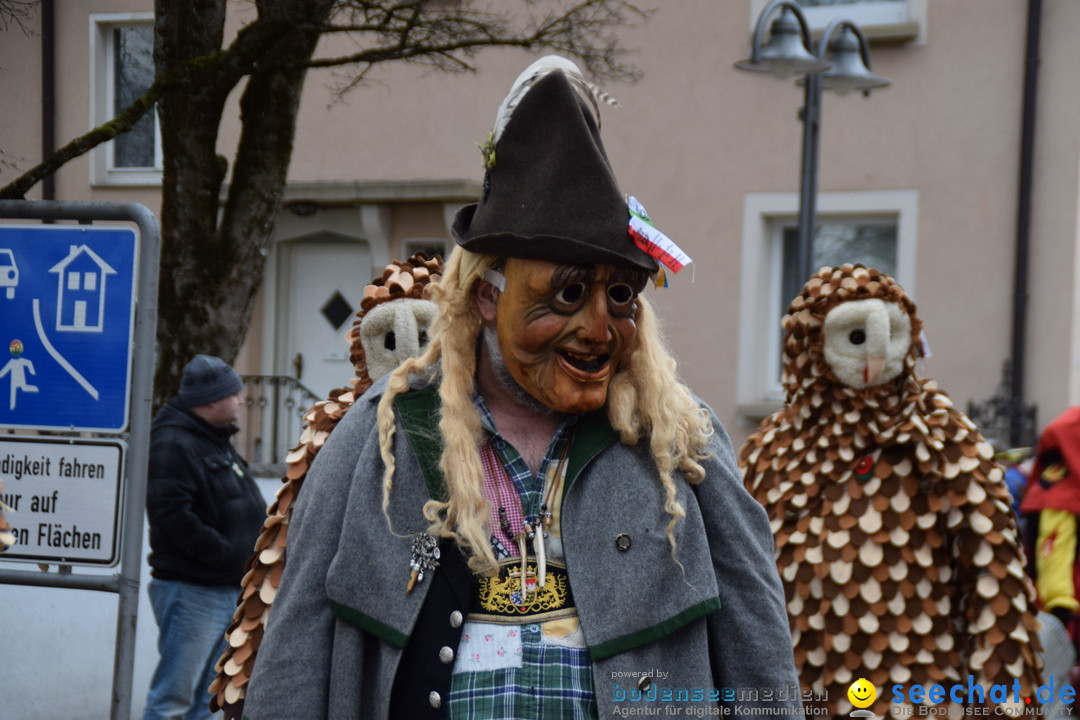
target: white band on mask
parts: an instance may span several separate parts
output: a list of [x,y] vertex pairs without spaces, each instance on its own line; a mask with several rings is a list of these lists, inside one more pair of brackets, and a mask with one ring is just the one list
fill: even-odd
[[502,273],[492,268],[488,268],[483,273],[482,278],[501,292],[505,292],[506,279]]

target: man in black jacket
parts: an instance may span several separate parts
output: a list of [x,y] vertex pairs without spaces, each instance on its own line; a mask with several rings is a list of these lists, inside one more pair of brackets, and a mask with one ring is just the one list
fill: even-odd
[[215,675],[214,665],[223,648],[224,634],[235,608],[244,568],[265,517],[266,502],[230,439],[239,429],[234,425],[243,404],[241,379],[230,366],[217,357],[198,355],[184,368],[179,394],[158,411],[152,424],[147,500],[151,553],[149,557],[152,578],[147,588],[159,630],[159,662],[152,678],[143,720],[173,719],[196,720],[212,718],[207,690]]

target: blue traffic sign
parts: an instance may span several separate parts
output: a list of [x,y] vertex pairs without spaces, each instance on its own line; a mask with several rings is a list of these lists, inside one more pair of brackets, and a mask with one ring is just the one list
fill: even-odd
[[136,233],[125,227],[43,225],[28,226],[0,225],[0,427],[122,433],[128,421],[135,301]]

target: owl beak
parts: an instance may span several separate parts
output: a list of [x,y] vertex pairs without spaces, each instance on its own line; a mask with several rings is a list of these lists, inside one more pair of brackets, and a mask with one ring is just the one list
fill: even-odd
[[863,371],[864,379],[865,386],[872,386],[877,385],[885,366],[885,357],[869,357]]

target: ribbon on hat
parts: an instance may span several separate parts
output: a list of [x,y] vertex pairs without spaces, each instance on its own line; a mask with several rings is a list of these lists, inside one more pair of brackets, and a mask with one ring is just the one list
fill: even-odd
[[628,196],[627,201],[630,214],[629,227],[629,235],[639,248],[675,273],[693,262],[691,258],[669,238],[660,231],[656,229],[642,204],[632,196]]

